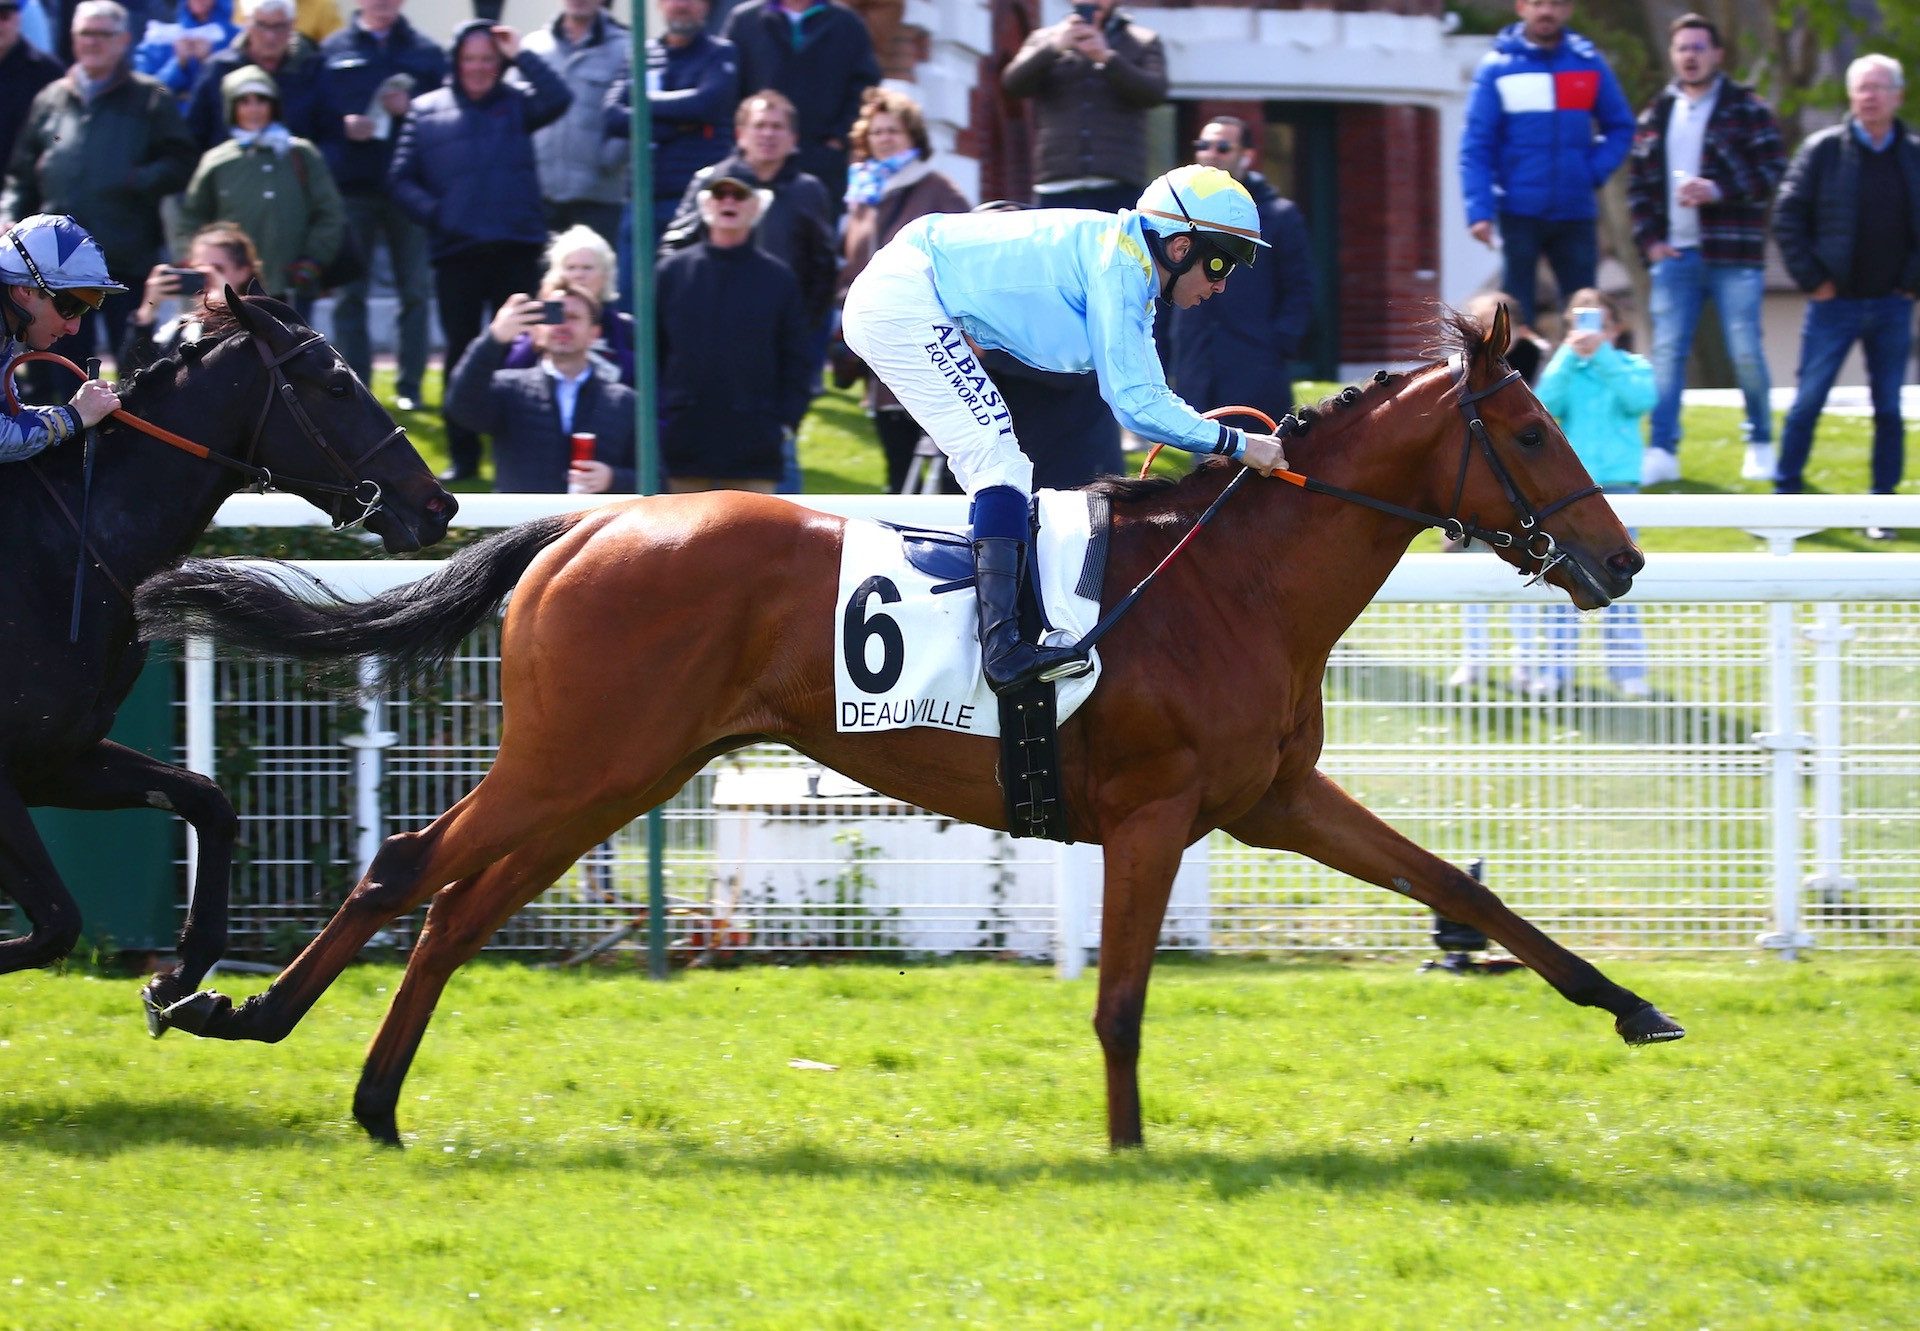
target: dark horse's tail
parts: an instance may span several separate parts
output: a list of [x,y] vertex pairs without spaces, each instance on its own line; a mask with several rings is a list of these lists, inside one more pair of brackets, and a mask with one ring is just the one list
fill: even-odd
[[228,560],[189,559],[144,581],[136,591],[135,606],[142,638],[149,640],[204,635],[251,654],[291,658],[321,664],[319,683],[333,691],[354,691],[359,682],[341,667],[364,658],[379,659],[379,687],[421,679],[443,664],[470,632],[498,608],[537,554],[580,521],[581,513],[543,517],[496,534],[459,552],[426,577],[363,601],[342,601],[316,588],[303,595],[288,589],[309,580],[285,565],[245,566]]

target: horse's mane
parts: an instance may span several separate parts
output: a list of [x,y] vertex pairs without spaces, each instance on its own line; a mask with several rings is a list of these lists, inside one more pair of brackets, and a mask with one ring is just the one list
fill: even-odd
[[[200,337],[194,340],[177,344],[173,350],[133,372],[121,385],[123,395],[149,391],[155,386],[163,388],[172,386],[177,380],[178,371],[185,365],[195,362],[242,330],[240,322],[225,305],[204,308]],[[256,296],[247,298],[265,306],[285,323],[290,316],[297,324],[297,315],[291,308],[269,298]]]
[[[1188,473],[1179,476],[1103,477],[1082,488],[1104,496],[1116,505],[1143,506],[1166,500],[1170,508],[1227,465],[1223,458],[1203,458]],[[1435,340],[1426,352],[1428,358],[1410,374],[1455,354],[1469,361],[1484,351],[1490,335],[1478,322],[1451,308],[1444,308],[1436,321]],[[1304,435],[1323,417],[1343,411],[1360,402],[1371,390],[1400,378],[1405,373],[1381,370],[1365,385],[1349,385],[1282,419],[1275,432],[1285,439]]]

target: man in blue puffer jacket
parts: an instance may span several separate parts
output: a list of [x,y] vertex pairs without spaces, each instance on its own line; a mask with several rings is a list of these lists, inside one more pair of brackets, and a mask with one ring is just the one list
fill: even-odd
[[[401,130],[387,178],[394,200],[427,230],[448,373],[508,296],[537,289],[547,230],[532,133],[562,118],[574,96],[559,72],[522,46],[517,31],[475,19],[456,29],[446,85],[417,97]],[[448,444],[454,480],[477,474],[481,447],[478,435],[448,420]]]
[[1519,300],[1522,323],[1534,323],[1537,265],[1542,255],[1548,260],[1561,294],[1594,284],[1597,261],[1595,193],[1627,156],[1634,130],[1633,112],[1609,64],[1590,40],[1566,28],[1573,0],[1515,0],[1520,21],[1502,31],[1476,71],[1459,157],[1469,232],[1491,247],[1497,225],[1506,263],[1502,285]]

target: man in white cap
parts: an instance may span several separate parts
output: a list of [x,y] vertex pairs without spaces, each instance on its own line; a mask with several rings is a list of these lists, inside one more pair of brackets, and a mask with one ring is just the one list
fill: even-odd
[[[98,308],[106,295],[127,290],[110,278],[103,252],[91,236],[68,216],[37,214],[25,218],[0,237],[0,367],[8,367],[25,351],[46,351],[57,339],[74,334],[85,311]],[[87,380],[66,406],[11,408],[0,394],[0,462],[21,461],[76,435],[105,418],[119,403],[113,389],[102,380]]]

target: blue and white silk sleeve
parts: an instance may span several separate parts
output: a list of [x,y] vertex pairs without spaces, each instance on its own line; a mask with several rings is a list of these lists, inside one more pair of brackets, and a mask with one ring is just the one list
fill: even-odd
[[0,411],[0,463],[21,461],[36,455],[48,447],[59,443],[80,433],[82,427],[77,413],[71,407],[61,406],[49,408],[25,408],[12,416]]

